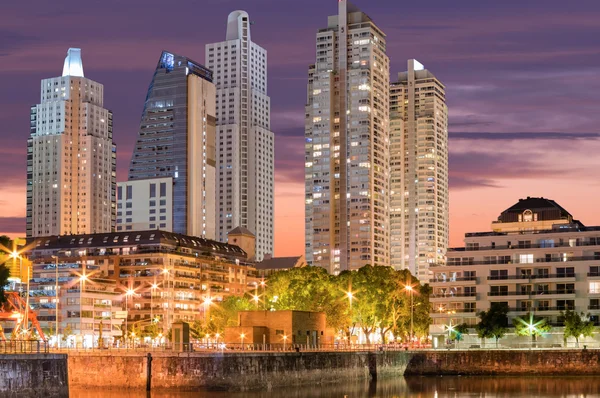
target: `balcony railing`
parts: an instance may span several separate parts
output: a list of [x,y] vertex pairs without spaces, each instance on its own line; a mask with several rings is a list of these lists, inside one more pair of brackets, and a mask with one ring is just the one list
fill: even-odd
[[529,295],[529,293],[520,291],[494,291],[486,293],[489,296],[514,296]]
[[450,261],[451,259],[447,262],[447,266],[458,266],[481,265],[493,265],[516,264],[527,264],[532,265],[536,263],[546,263],[563,262],[565,263],[573,261],[600,261],[600,256],[593,255],[593,256],[564,257],[548,258],[536,258],[535,262],[527,261],[522,262],[517,259],[504,260],[488,261],[476,261],[454,262]]
[[476,281],[476,276],[467,276],[463,277],[453,277],[443,278],[437,277],[433,280],[430,282],[447,282],[466,281]]
[[564,294],[575,294],[575,290],[573,289],[564,289],[560,290],[549,290],[533,291],[529,294],[534,295],[554,295],[559,294],[557,295]]
[[431,295],[431,297],[436,298],[443,298],[462,297],[474,297],[476,296],[476,292],[471,292],[467,293],[435,293]]

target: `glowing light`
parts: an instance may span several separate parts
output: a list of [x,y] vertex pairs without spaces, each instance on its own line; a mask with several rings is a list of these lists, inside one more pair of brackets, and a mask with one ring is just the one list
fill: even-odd
[[64,63],[62,76],[67,76],[84,77],[83,67],[82,62],[81,53],[81,49],[77,48],[69,48]]

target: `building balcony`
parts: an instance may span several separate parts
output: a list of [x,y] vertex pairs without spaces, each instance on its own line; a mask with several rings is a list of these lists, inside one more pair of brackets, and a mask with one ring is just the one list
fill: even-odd
[[470,301],[474,301],[476,298],[476,293],[474,292],[472,293],[453,293],[455,294],[447,293],[435,293],[431,295],[430,296],[430,300],[433,301],[442,301],[455,298],[466,298]]
[[519,298],[528,298],[530,293],[526,292],[518,291],[495,291],[493,292],[489,292],[488,291],[487,296],[492,297],[502,297],[515,296]]
[[475,276],[471,277],[460,277],[441,279],[443,278],[438,278],[432,279],[429,283],[431,284],[429,285],[442,284],[451,284],[460,282],[464,282],[460,284],[467,285],[472,285],[476,283],[477,278]]
[[478,312],[478,310],[474,308],[460,308],[458,309],[453,309],[442,311],[443,312],[437,311],[432,311],[430,314],[431,317],[440,318],[445,318],[463,314],[473,314]]
[[596,304],[592,305],[589,305],[588,308],[590,310],[600,310],[600,304]]
[[530,294],[533,296],[538,296],[545,295],[543,296],[552,295],[574,295],[576,290],[572,289],[564,289],[562,290],[550,290],[532,291]]

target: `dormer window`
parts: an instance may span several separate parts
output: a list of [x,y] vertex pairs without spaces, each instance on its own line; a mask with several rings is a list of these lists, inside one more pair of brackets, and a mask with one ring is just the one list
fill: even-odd
[[525,210],[523,213],[523,221],[526,222],[532,222],[533,220],[533,214],[531,210]]

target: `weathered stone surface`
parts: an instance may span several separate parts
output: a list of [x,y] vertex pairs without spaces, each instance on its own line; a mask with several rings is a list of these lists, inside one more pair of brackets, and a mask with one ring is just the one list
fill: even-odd
[[[382,378],[411,375],[600,375],[600,351],[593,350],[537,351],[439,351],[400,352],[318,352],[260,353],[256,352],[203,354],[199,353],[171,354],[153,354],[152,371],[152,389],[202,389],[247,390],[259,389],[266,390],[277,387],[322,384],[347,380],[365,380],[372,377]],[[146,384],[146,354],[92,354],[69,354],[69,382],[72,387],[145,389]]]
[[53,354],[12,354],[10,355],[0,355],[0,397],[12,397],[16,396],[39,397],[68,397],[67,355]]

